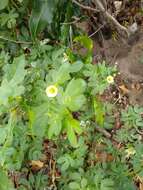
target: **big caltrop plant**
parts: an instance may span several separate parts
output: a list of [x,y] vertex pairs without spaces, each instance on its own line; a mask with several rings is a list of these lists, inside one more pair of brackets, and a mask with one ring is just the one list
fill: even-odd
[[[1,54],[1,69],[0,102],[0,117],[4,118],[1,123],[1,136],[0,140],[2,145],[0,152],[1,157],[0,162],[1,167],[7,171],[13,169],[19,170],[22,166],[25,155],[26,153],[27,159],[34,160],[42,158],[42,143],[44,139],[54,140],[56,143],[60,139],[64,139],[66,143],[75,148],[79,146],[79,136],[81,136],[84,129],[81,125],[80,115],[90,111],[86,108],[92,107],[89,102],[93,102],[94,98],[94,109],[92,115],[87,118],[92,119],[94,114],[96,117],[96,122],[101,125],[104,121],[102,115],[104,115],[103,111],[99,108],[99,104],[96,98],[96,94],[100,94],[114,82],[113,75],[115,70],[107,67],[105,64],[92,65],[89,60],[87,63],[88,56],[83,60],[75,56],[70,50],[70,55],[65,53],[65,48],[55,47],[40,42],[37,46],[32,46],[31,51],[28,55],[24,55],[21,50],[22,55],[12,58],[4,51]],[[89,55],[91,59],[91,51]],[[73,61],[70,57],[74,57]]]
[[[48,60],[50,69],[47,70],[48,63],[46,66],[45,64],[45,69],[36,67],[30,68],[25,80],[27,86],[27,90],[25,94],[27,99],[24,106],[25,110],[28,114],[30,128],[30,132],[32,136],[39,136],[51,139],[57,138],[61,134],[67,134],[68,139],[73,147],[77,146],[77,139],[76,134],[81,134],[82,131],[80,125],[79,121],[73,117],[74,112],[78,112],[83,109],[83,107],[86,102],[85,92],[86,88],[86,81],[76,75],[82,68],[84,64],[80,61],[76,61],[71,64],[65,57],[62,49],[59,49],[49,55],[49,60],[51,56],[52,61]],[[33,77],[34,82],[32,81],[32,86],[28,83],[32,80],[26,80]],[[33,73],[37,73],[35,80],[34,78]],[[45,74],[45,81],[41,79]],[[71,76],[75,73],[75,77]],[[59,67],[56,67],[58,63]],[[31,88],[29,90],[29,84]]]
[[116,67],[109,67],[109,66],[107,67],[106,63],[104,61],[101,63],[96,64],[98,65],[94,65],[90,64],[86,65],[86,70],[85,68],[84,74],[87,78],[88,76],[88,85],[91,90],[91,93],[94,94],[102,94],[104,91],[105,90],[112,84],[114,84],[114,76],[116,72]]

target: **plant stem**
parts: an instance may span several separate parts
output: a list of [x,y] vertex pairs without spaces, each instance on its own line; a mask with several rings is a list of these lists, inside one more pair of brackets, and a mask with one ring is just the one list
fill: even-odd
[[19,44],[32,44],[32,42],[22,41],[18,41],[11,39],[5,38],[7,37],[0,36],[0,40],[1,38],[2,40],[11,42]]

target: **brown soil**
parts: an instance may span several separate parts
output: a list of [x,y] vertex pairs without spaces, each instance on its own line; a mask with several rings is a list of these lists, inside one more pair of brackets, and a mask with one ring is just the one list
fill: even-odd
[[136,35],[127,42],[122,40],[116,40],[112,39],[106,40],[103,41],[102,48],[100,47],[99,46],[97,42],[95,42],[95,53],[94,51],[95,57],[98,57],[102,59],[104,55],[107,62],[111,64],[115,64],[115,62],[118,66],[119,71],[124,81],[128,81],[130,83],[129,86],[134,83],[139,83],[141,88],[139,89],[130,89],[129,98],[129,100],[132,105],[137,104],[138,104],[143,107],[143,85],[142,87],[143,81],[143,26],[141,26],[140,29]]
[[135,38],[131,41],[133,42],[128,43],[121,41],[116,41],[112,39],[104,41],[104,50],[105,56],[108,62],[111,63],[118,63],[118,65],[120,72],[125,79],[127,79],[138,82],[141,81],[143,81],[143,47],[143,32],[142,28],[138,34],[137,33],[138,38]]

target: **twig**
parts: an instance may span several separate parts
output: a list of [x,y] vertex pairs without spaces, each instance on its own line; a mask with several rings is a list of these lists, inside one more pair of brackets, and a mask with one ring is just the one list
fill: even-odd
[[104,136],[108,139],[111,140],[112,144],[117,148],[118,148],[122,145],[123,146],[125,145],[119,142],[115,139],[113,137],[110,133],[103,128],[96,125],[95,126],[95,130],[102,134]]
[[105,24],[102,25],[94,32],[90,35],[88,37],[90,38],[96,34],[100,29],[104,27]]
[[102,0],[102,3],[105,9],[107,10],[107,0]]
[[61,23],[61,25],[69,25],[74,24],[80,21],[82,19],[80,18],[74,18],[75,20],[74,21]]
[[95,129],[95,130],[101,133],[106,137],[109,139],[113,136],[103,128],[102,127],[98,127],[96,124]]
[[96,12],[99,12],[99,10],[88,6],[83,5],[75,0],[72,0],[72,2],[84,9]]
[[0,39],[7,41],[8,41],[19,44],[32,44],[32,42],[22,41],[18,41],[6,38],[7,37],[0,36]]
[[113,24],[114,22],[114,24],[117,28],[119,30],[124,31],[127,35],[128,36],[129,36],[129,32],[127,28],[123,26],[110,14],[109,13],[104,7],[102,3],[98,0],[94,0],[95,4],[97,5],[98,9],[93,8],[88,6],[83,5],[75,0],[72,0],[72,2],[84,9],[96,12],[100,12],[99,11],[103,13]]
[[105,10],[104,6],[102,4],[99,0],[94,0],[95,3],[101,12],[113,23],[114,23],[115,26],[119,29],[123,31],[129,36],[129,34],[128,29],[120,24],[113,16],[109,14],[109,12]]
[[120,101],[122,97],[119,92],[119,95],[115,102],[112,104],[114,105],[119,101]]

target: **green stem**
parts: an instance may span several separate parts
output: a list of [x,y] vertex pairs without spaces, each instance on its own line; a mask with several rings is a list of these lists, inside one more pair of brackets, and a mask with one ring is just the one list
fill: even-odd
[[0,36],[0,40],[1,38],[2,40],[12,42],[18,44],[29,44],[27,45],[32,44],[34,44],[32,42],[24,41],[18,41],[11,39],[5,38],[7,37]]

